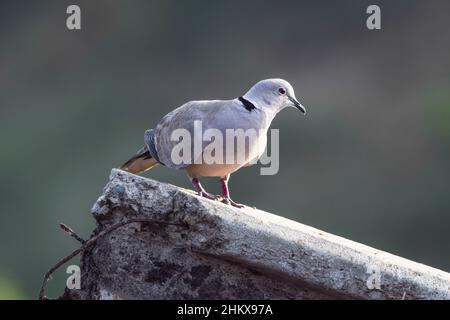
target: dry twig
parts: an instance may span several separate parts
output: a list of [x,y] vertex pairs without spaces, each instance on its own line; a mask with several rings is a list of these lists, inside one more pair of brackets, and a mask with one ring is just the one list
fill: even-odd
[[183,226],[184,228],[186,224],[170,222],[148,218],[132,218],[114,224],[108,227],[101,231],[96,235],[87,240],[83,239],[79,236],[69,227],[62,223],[60,225],[61,228],[71,236],[81,243],[82,243],[82,246],[63,258],[59,261],[51,268],[46,272],[40,291],[39,295],[39,299],[43,300],[47,299],[45,295],[45,289],[49,279],[54,272],[63,265],[82,252],[94,245],[98,240],[116,229],[128,224],[133,223],[149,223],[167,225]]

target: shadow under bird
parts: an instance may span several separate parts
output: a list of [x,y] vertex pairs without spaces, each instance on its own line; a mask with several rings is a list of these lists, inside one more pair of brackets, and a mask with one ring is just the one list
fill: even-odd
[[[271,123],[278,112],[287,107],[295,107],[305,114],[305,109],[297,100],[292,86],[286,81],[281,79],[268,79],[257,82],[245,95],[235,99],[227,100],[190,101],[164,116],[154,129],[146,130],[144,137],[145,145],[132,157],[119,168],[132,173],[141,173],[159,164],[175,169],[184,169],[196,190],[200,196],[219,201],[237,207],[243,207],[243,205],[235,203],[230,197],[228,183],[230,175],[241,168],[255,164],[264,152],[267,142],[267,133]],[[188,161],[180,162],[173,159],[173,150],[179,142],[171,136],[177,130],[183,130],[193,137],[196,133],[196,122],[200,124],[202,131],[213,129],[222,134],[223,140],[223,151],[224,159],[231,151],[233,160],[238,153],[242,153],[242,157],[237,157],[241,161],[230,161],[214,162],[206,161],[205,156],[208,146],[208,141],[201,141],[200,147],[195,147],[193,139],[186,139],[192,152]],[[226,148],[229,143],[236,147],[236,136],[231,136],[226,134],[229,129],[242,131],[253,130],[256,134],[255,139],[250,139],[241,150]],[[209,193],[204,189],[199,180],[200,177],[219,177],[222,189],[222,196],[216,196]]]

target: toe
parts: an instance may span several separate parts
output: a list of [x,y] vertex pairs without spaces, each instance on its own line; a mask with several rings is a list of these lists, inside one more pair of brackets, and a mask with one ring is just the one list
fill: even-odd
[[199,196],[212,200],[216,200],[220,201],[222,198],[222,196],[218,195],[214,195],[206,192],[202,192],[198,194],[201,195]]
[[242,208],[245,206],[241,204],[239,204],[235,202],[229,198],[223,198],[222,201],[223,203],[233,206],[233,207]]
[[236,203],[232,201],[231,202],[230,204],[235,207],[239,208],[243,208],[245,206],[242,204]]

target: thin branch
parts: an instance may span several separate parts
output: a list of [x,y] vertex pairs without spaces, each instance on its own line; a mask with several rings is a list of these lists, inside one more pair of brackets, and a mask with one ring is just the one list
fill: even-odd
[[82,244],[84,244],[86,241],[75,233],[72,229],[63,223],[60,223],[60,228],[67,233],[72,237],[74,238]]
[[112,225],[108,227],[86,241],[80,237],[70,228],[63,224],[60,224],[60,227],[70,235],[82,243],[82,246],[68,255],[63,258],[56,264],[50,269],[48,270],[44,276],[43,282],[39,294],[39,299],[43,300],[47,299],[45,295],[45,291],[47,284],[53,273],[63,265],[76,256],[87,249],[94,245],[98,240],[116,229],[128,224],[133,223],[149,223],[187,227],[187,225],[182,223],[169,222],[160,220],[156,220],[149,218],[132,218],[125,221],[119,222]]
[[47,298],[45,295],[45,289],[48,282],[48,281],[53,273],[60,267],[73,258],[83,251],[85,248],[81,247],[80,248],[74,251],[70,254],[66,256],[62,259],[54,266],[44,275],[44,280],[40,290],[39,297],[40,300],[46,300]]

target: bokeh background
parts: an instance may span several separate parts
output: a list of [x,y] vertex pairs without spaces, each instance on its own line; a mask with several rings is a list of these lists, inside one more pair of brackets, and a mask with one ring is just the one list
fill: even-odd
[[[398,255],[450,271],[450,21],[450,1],[332,1],[147,1],[45,1],[3,0],[0,7],[0,298],[36,298],[45,271],[61,257],[77,247],[77,243],[58,229],[58,222],[65,222],[86,238],[95,226],[89,210],[106,183],[111,169],[125,160],[143,144],[143,131],[156,124],[163,115],[190,99],[237,98],[259,79],[281,76],[292,83],[299,98],[309,110],[306,118],[292,108],[278,115],[272,127],[280,129],[281,149],[279,174],[261,177],[257,167],[242,170],[231,178],[231,187],[236,200]],[[151,178],[185,187],[191,187],[184,173],[159,167],[144,174]],[[382,31],[369,31],[366,27],[366,6],[377,3],[382,9]],[[66,9],[69,4],[79,4],[82,11],[82,31],[66,30]],[[54,297],[62,293],[67,275],[62,268],[50,283],[48,294]],[[217,180],[205,180],[206,187],[218,192]]]

